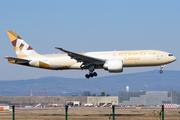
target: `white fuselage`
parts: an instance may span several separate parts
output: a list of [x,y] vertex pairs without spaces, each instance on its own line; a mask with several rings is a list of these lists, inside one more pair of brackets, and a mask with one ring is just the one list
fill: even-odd
[[[133,67],[152,66],[158,66],[170,63],[176,60],[176,58],[171,54],[167,52],[155,50],[136,50],[134,51],[119,51],[101,52],[93,52],[81,53],[81,54],[92,57],[101,59],[110,60],[122,60],[123,62],[123,67]],[[41,61],[50,65],[50,69],[60,70],[69,69],[81,69],[81,67],[80,67],[82,63],[81,62],[77,62],[75,59],[71,59],[66,53],[60,53],[58,54],[47,54],[31,56],[32,60],[32,62],[30,62],[30,65],[34,67],[39,67],[39,64],[33,64],[33,61],[37,61]],[[103,68],[103,66],[101,67],[97,67],[97,69],[99,69]],[[36,63],[38,62],[34,62]],[[47,69],[49,69],[48,67]]]

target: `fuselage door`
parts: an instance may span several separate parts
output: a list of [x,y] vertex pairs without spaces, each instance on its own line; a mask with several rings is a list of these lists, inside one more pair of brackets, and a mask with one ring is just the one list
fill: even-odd
[[159,53],[157,53],[157,60],[160,60],[161,58],[161,54]]

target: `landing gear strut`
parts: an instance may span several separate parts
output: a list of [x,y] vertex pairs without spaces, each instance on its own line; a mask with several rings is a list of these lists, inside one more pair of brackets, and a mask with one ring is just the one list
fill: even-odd
[[161,65],[163,66],[160,66],[160,70],[159,73],[162,74],[163,72],[162,68],[163,69],[164,66],[165,68],[165,65]]
[[95,67],[94,65],[91,65],[88,70],[89,70],[89,74],[86,74],[85,76],[87,79],[91,77],[94,77],[95,76],[96,78],[97,74],[96,72],[93,72]]

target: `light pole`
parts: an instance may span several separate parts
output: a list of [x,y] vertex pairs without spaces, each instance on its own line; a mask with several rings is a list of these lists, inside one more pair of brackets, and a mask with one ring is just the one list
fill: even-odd
[[172,103],[172,87],[171,89],[171,105]]
[[44,102],[45,105],[46,103],[46,89],[44,89],[45,93]]
[[113,106],[113,89],[111,89],[111,96],[112,102],[111,100]]

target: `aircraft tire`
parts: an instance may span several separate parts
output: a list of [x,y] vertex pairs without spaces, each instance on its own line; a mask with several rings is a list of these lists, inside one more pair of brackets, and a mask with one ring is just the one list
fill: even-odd
[[162,74],[163,72],[163,70],[160,70],[159,73]]
[[85,76],[88,80],[90,76],[87,74]]
[[93,74],[91,73],[88,75],[91,77],[93,77]]
[[93,76],[95,76],[96,78],[97,74],[96,71],[95,73],[94,71]]

